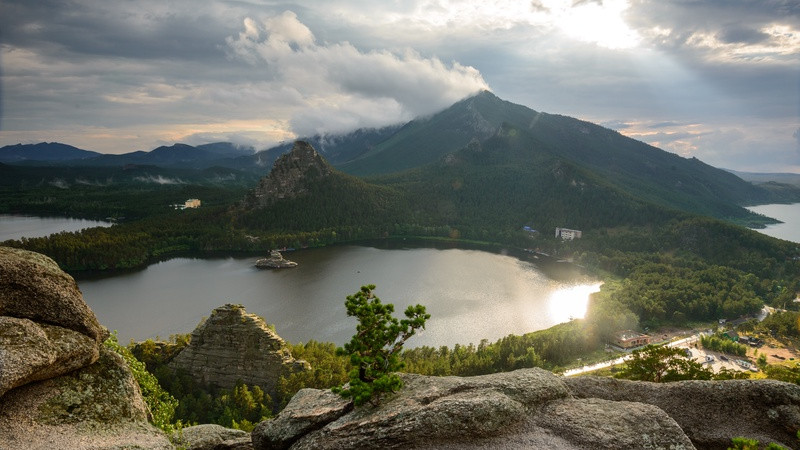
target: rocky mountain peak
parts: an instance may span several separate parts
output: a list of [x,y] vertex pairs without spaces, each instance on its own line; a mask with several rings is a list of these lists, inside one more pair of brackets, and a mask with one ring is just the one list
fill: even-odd
[[310,183],[328,176],[332,173],[332,168],[327,162],[307,141],[296,141],[290,152],[279,157],[274,164],[272,169],[268,176],[261,179],[253,194],[255,195],[247,203],[251,206],[264,207],[279,199],[294,198],[308,192]]
[[176,355],[169,365],[174,369],[183,369],[196,380],[206,385],[231,388],[240,380],[249,385],[257,385],[261,387],[274,398],[277,381],[280,376],[309,369],[308,363],[292,357],[283,339],[268,326],[263,319],[254,314],[247,313],[242,305],[227,304],[213,310],[211,316],[197,327],[192,333],[189,345]]

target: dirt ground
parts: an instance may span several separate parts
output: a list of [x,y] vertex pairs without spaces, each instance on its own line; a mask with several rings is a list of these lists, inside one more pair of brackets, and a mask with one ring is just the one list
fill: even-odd
[[[756,350],[758,350],[758,355],[765,354],[767,355],[767,364],[776,364],[791,360],[792,357],[796,361],[800,361],[800,354],[795,350],[777,346],[780,344],[771,343],[772,345],[766,344]],[[748,356],[756,360],[755,349],[751,348],[748,352]]]

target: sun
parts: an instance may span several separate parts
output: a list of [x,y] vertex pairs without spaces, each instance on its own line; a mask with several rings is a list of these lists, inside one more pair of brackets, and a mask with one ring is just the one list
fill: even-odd
[[636,47],[641,39],[637,32],[629,27],[623,19],[623,13],[629,8],[628,0],[603,0],[601,1],[589,1],[577,4],[564,5],[564,8],[554,9],[556,22],[556,26],[567,35],[576,40],[587,42],[611,49],[626,49]]

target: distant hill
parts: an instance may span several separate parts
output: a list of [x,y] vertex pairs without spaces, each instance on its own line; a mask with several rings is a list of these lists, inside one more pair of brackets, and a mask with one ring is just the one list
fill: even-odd
[[123,166],[132,164],[139,165],[151,165],[163,167],[203,169],[215,166],[234,166],[225,162],[240,157],[252,156],[255,152],[252,147],[240,147],[231,143],[222,142],[195,146],[178,143],[171,146],[162,146],[148,152],[138,151],[121,154],[105,154],[83,150],[64,144],[57,143],[27,144],[18,144],[0,148],[0,162],[12,164],[34,166],[39,165],[80,166]]
[[257,182],[257,175],[227,168],[215,167],[200,170],[167,168],[150,165],[128,165],[124,167],[48,166],[44,167],[12,165],[0,163],[0,188],[16,189],[37,186],[52,186],[64,189],[74,186],[95,186],[106,187],[128,185],[181,185],[185,184],[200,185],[228,185],[247,186]]
[[77,160],[85,160],[103,155],[100,153],[84,150],[65,144],[55,142],[49,143],[44,142],[36,144],[22,144],[10,145],[0,148],[0,162],[7,163],[17,163],[25,161],[40,161],[45,162]]
[[726,170],[749,182],[759,184],[768,183],[772,182],[773,183],[787,184],[800,187],[800,174],[794,173],[764,173],[744,172],[727,169]]

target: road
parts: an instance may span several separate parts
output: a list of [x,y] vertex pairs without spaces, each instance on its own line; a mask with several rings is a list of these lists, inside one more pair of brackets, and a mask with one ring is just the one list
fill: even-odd
[[[727,356],[729,361],[723,361],[720,357],[722,353],[707,350],[695,347],[702,333],[698,333],[687,337],[665,344],[670,347],[680,347],[689,348],[692,353],[692,360],[709,365],[712,370],[716,372],[723,368],[740,371],[745,370],[733,362],[738,357]],[[563,376],[568,377],[605,368],[622,363],[631,358],[632,354],[627,354],[619,358],[568,370],[564,372]],[[710,363],[706,363],[706,355],[714,356],[714,361]]]
[[[745,370],[732,361],[739,358],[727,356],[730,360],[726,362],[720,359],[721,353],[710,351],[700,348],[694,348],[702,333],[698,333],[691,336],[665,344],[670,347],[683,347],[690,348],[693,356],[692,359],[698,362],[705,363],[707,354],[713,356],[715,361],[711,363],[710,367],[717,373],[722,367],[732,370]],[[615,359],[577,368],[571,369],[564,372],[563,376],[572,376],[609,367],[613,365],[620,364],[631,358],[631,354],[627,354],[623,356]],[[775,309],[765,305],[757,316],[759,322],[764,320]]]

